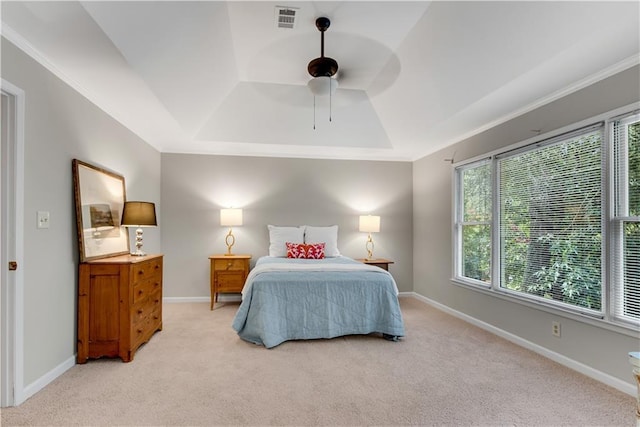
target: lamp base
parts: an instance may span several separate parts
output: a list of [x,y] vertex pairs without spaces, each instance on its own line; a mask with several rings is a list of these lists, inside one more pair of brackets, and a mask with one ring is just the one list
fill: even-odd
[[369,233],[367,241],[365,246],[367,251],[367,256],[365,260],[369,261],[375,258],[373,256],[374,245],[371,234]]
[[147,255],[143,250],[142,252],[143,240],[143,232],[142,228],[138,228],[136,231],[136,251],[131,253],[132,256],[145,256]]
[[235,238],[233,234],[232,233],[232,229],[230,228],[228,233],[225,239],[225,242],[228,248],[227,253],[223,254],[226,256],[231,256],[235,255],[231,252],[231,249],[235,242]]

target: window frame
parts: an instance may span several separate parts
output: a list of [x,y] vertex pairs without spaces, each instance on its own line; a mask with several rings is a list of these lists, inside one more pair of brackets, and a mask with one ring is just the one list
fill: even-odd
[[[616,165],[617,160],[614,155],[616,147],[616,130],[614,126],[616,122],[625,127],[631,124],[640,122],[640,110],[636,109],[608,119],[607,122],[607,152],[608,156],[607,163],[610,173],[608,187],[610,197],[608,205],[608,239],[609,247],[607,252],[609,269],[607,273],[607,281],[612,284],[607,291],[609,298],[608,311],[613,322],[636,328],[640,325],[640,319],[634,319],[624,314],[624,304],[623,263],[617,263],[616,260],[623,258],[624,246],[624,227],[626,223],[640,222],[640,217],[630,216],[628,211],[629,207],[627,179],[629,172],[629,161]],[[624,182],[624,186],[617,187],[615,175],[616,166],[623,170],[623,178],[618,180]],[[628,154],[628,134],[625,129],[623,153]]]
[[[615,289],[613,269],[611,262],[614,258],[613,218],[614,196],[612,122],[625,115],[630,116],[634,113],[640,114],[640,103],[634,103],[563,127],[551,132],[541,133],[533,137],[488,153],[452,164],[453,191],[452,204],[452,237],[453,255],[451,283],[478,292],[543,311],[568,317],[585,323],[589,323],[625,334],[637,334],[640,321],[622,319],[615,311],[619,306],[615,300]],[[554,301],[500,287],[500,246],[499,177],[496,157],[517,151],[527,150],[527,147],[557,139],[598,123],[604,122],[603,138],[602,183],[602,267],[601,312]],[[468,168],[483,162],[490,161],[492,165],[492,203],[491,236],[492,253],[491,260],[491,280],[490,284],[462,276],[461,239],[458,216],[462,214],[461,168]]]
[[[492,159],[487,157],[465,164],[459,168],[454,168],[455,182],[456,187],[454,205],[455,212],[454,229],[455,240],[454,247],[454,277],[471,285],[483,288],[492,288],[494,268],[493,258],[494,243],[493,233],[494,229],[493,225],[494,193],[492,189],[494,178],[493,173],[491,177],[492,187],[490,190],[492,198],[491,205],[492,212],[490,221],[464,221],[464,196],[462,175],[465,171],[489,164],[493,172]],[[463,275],[464,258],[463,257],[463,230],[465,226],[471,226],[473,225],[488,225],[490,228],[490,236],[491,249],[490,270],[492,277],[488,283],[481,280],[468,277]]]

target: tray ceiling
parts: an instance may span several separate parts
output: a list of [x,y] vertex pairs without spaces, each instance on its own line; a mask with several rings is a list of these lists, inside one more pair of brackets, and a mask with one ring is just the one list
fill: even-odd
[[[259,1],[150,1],[26,2],[2,2],[2,34],[143,139],[162,152],[412,161],[640,62],[640,3],[632,2],[406,1],[279,2]],[[337,59],[339,87],[331,100],[332,122],[328,122],[329,98],[316,97],[314,130],[314,100],[307,86],[307,63],[320,55],[320,34],[313,23],[318,16],[329,16],[332,24],[325,34],[325,55]],[[276,5],[296,8],[296,26],[292,29],[276,28]]]

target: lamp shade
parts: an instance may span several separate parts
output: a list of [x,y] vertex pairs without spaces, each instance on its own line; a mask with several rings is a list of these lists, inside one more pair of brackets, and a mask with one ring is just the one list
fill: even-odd
[[336,79],[326,76],[313,77],[308,83],[308,86],[311,92],[316,96],[327,96],[330,94],[334,94],[338,87],[338,82]]
[[380,216],[368,215],[364,215],[359,217],[359,231],[364,232],[380,232]]
[[151,202],[133,201],[127,201],[124,205],[121,225],[127,226],[143,227],[152,226],[157,226],[157,223],[155,209],[155,204]]
[[220,209],[220,226],[241,226],[243,223],[242,209],[236,208],[229,208],[225,209]]

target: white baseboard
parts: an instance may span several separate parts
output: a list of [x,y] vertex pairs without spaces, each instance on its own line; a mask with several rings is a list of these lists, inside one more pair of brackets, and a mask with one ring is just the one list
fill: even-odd
[[44,388],[54,380],[76,364],[76,356],[74,355],[63,362],[50,371],[45,374],[32,383],[20,390],[15,389],[14,402],[14,406],[17,406],[21,404],[29,398]]
[[210,297],[163,297],[163,303],[198,303],[205,302],[209,303],[210,301]]
[[[458,311],[414,292],[400,292],[399,297],[404,298],[413,297],[435,308],[461,319],[541,355],[596,380],[632,396],[636,396],[636,387],[633,385],[548,349]],[[62,374],[75,365],[76,356],[74,355],[23,389],[15,391],[14,402],[16,407],[41,390]],[[165,297],[162,302],[175,303],[210,302],[210,297]],[[233,293],[228,295],[219,295],[219,302],[241,301],[241,296]]]
[[[35,394],[44,388],[54,380],[76,364],[76,355],[74,355],[62,363],[36,380],[21,390],[16,388],[15,392],[13,405],[18,406]],[[202,303],[200,302],[210,303],[210,296],[204,297],[173,297],[163,298],[163,302],[170,303]],[[241,301],[241,294],[221,294],[218,298],[218,302],[224,302]]]
[[[164,297],[163,300],[164,303],[199,303],[203,302],[210,303],[211,300],[209,296],[203,296],[201,297]],[[239,302],[243,299],[240,294],[218,294],[218,302]]]
[[637,394],[636,386],[631,384],[579,362],[508,332],[437,302],[414,292],[404,292],[399,295],[401,297],[413,297],[431,306],[490,332],[520,346],[528,349],[532,351],[580,373],[614,388],[620,391],[635,397]]

